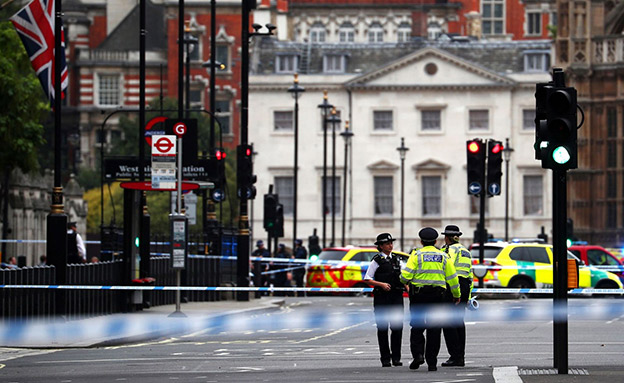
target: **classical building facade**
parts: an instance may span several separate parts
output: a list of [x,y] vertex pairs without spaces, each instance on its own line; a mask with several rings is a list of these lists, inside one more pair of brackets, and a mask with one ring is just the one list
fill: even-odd
[[[543,63],[549,63],[550,41],[498,42],[421,41],[384,43],[378,45],[332,42],[309,44],[263,38],[255,47],[250,94],[250,113],[256,121],[248,134],[256,152],[254,169],[259,179],[257,185],[259,195],[266,193],[272,184],[285,210],[285,242],[292,240],[294,137],[294,102],[287,90],[293,85],[293,74],[298,68],[283,63],[294,62],[302,50],[308,49],[308,72],[297,77],[306,90],[299,99],[298,201],[298,237],[310,236],[315,228],[322,238],[322,212],[326,211],[325,245],[341,243],[343,211],[345,220],[345,243],[350,244],[369,244],[379,232],[388,231],[399,237],[400,205],[404,205],[405,249],[417,245],[417,233],[422,226],[432,226],[439,229],[450,223],[461,226],[467,242],[472,239],[478,216],[478,199],[468,195],[466,173],[466,141],[476,137],[506,141],[515,149],[510,161],[510,197],[507,201],[503,194],[486,200],[486,227],[496,239],[504,236],[505,206],[508,202],[510,237],[535,237],[543,226],[549,231],[551,216],[550,177],[533,158],[535,83],[549,80],[548,65],[537,69],[532,66],[534,56],[539,55]],[[323,102],[323,91],[328,91],[328,102],[335,107],[341,122],[336,124],[335,137],[330,123],[326,145],[323,132],[323,115],[318,106]],[[254,203],[252,225],[255,237],[262,237],[262,203]],[[405,200],[401,202],[401,163],[398,150],[403,138],[408,150],[404,164],[405,178],[404,188]],[[344,133],[346,120],[353,135],[348,148],[339,133]],[[323,173],[327,173],[326,202],[322,201]],[[327,147],[327,166],[323,165],[323,149]],[[349,148],[345,168],[344,149]],[[343,187],[346,176],[348,186],[346,194]]]
[[559,24],[555,41],[555,66],[564,68],[568,86],[575,86],[578,92],[578,101],[584,113],[584,125],[578,130],[579,144],[579,168],[569,172],[568,201],[569,216],[573,219],[575,235],[580,239],[607,247],[622,247],[624,243],[624,41],[622,35],[624,28],[624,5],[618,2],[610,1],[593,2],[589,1],[557,1]]

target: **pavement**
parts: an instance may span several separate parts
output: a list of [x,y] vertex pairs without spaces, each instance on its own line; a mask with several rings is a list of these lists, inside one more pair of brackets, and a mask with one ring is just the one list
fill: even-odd
[[135,342],[203,330],[212,327],[218,327],[228,323],[228,319],[240,314],[258,314],[280,309],[284,304],[284,299],[267,296],[246,301],[229,300],[206,302],[194,302],[182,303],[178,312],[175,304],[156,306],[139,311],[87,318],[78,320],[30,321],[9,322],[0,326],[0,347],[53,349],[66,348],[84,348]]

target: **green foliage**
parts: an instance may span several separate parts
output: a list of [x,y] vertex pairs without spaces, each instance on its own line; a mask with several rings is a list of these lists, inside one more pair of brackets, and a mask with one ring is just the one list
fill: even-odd
[[99,160],[98,165],[96,169],[94,169],[83,167],[80,168],[76,177],[78,183],[86,190],[100,187],[101,176],[101,172],[99,168]]
[[3,141],[3,149],[0,153],[0,168],[2,172],[18,168],[27,173],[38,169],[37,153],[40,147],[44,144],[42,120],[50,110],[49,104],[44,95],[41,85],[32,68],[21,41],[10,22],[0,22],[0,91],[0,135]]

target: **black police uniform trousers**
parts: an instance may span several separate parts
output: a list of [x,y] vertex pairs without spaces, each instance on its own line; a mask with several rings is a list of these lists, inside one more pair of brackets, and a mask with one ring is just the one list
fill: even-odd
[[458,322],[455,326],[444,327],[443,332],[445,341],[451,360],[463,360],[465,356],[466,334],[466,330],[464,320],[465,312],[470,295],[471,280],[469,278],[459,277],[459,283],[461,295],[460,302],[457,306],[454,305],[453,298],[450,288],[447,287],[445,294],[445,300],[456,309],[453,320]]
[[410,348],[413,358],[417,359],[422,355],[429,366],[436,366],[440,347],[441,335],[441,327],[432,322],[427,311],[436,305],[443,303],[445,300],[445,288],[437,286],[426,286],[422,287],[410,286],[410,311],[411,315],[410,322],[411,329],[410,336]]
[[[403,288],[394,288],[388,292],[375,288],[374,292],[373,303],[376,323],[377,327],[377,335],[381,358],[380,359],[382,363],[390,363],[391,361],[400,361],[401,357],[401,349],[403,322],[404,305],[403,298]],[[389,345],[388,331],[389,327],[391,332]]]

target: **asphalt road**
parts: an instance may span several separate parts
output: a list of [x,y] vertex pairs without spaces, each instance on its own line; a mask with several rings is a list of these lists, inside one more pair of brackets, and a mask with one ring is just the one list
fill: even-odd
[[[438,372],[429,372],[423,367],[415,371],[409,370],[409,324],[404,326],[402,367],[381,368],[370,298],[324,297],[286,298],[286,304],[278,310],[236,318],[240,327],[227,322],[228,331],[214,327],[139,343],[80,349],[0,349],[0,381],[25,383],[52,382],[196,382],[396,382],[529,382],[533,383],[566,381],[577,382],[624,381],[624,337],[624,316],[609,314],[605,307],[622,304],[622,299],[576,299],[570,301],[571,312],[595,313],[594,318],[578,320],[571,316],[569,323],[569,365],[575,374],[568,376],[552,375],[553,359],[553,324],[549,319],[508,320],[514,316],[520,318],[527,312],[547,312],[552,303],[548,299],[528,300],[490,300],[481,302],[483,312],[508,312],[497,319],[467,321],[468,347],[465,368],[439,368]],[[518,380],[493,376],[505,366],[518,366],[521,374]],[[439,364],[448,357],[444,343],[440,351]],[[354,314],[362,320],[346,321],[346,317]]]

